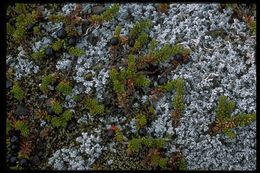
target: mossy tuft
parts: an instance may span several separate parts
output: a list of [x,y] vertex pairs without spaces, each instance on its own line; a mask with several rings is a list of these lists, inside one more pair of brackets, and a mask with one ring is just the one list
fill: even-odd
[[13,93],[14,98],[18,100],[19,101],[20,101],[24,98],[25,94],[23,90],[19,85],[16,81],[11,90],[12,95]]
[[58,92],[63,94],[64,95],[68,95],[72,92],[72,88],[70,82],[68,81],[61,81],[56,87],[56,89]]

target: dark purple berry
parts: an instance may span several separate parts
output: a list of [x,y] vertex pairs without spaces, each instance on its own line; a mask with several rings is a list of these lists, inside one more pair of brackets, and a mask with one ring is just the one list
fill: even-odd
[[182,60],[182,56],[179,54],[178,54],[174,56],[174,60],[177,60],[175,61],[181,62]]
[[57,37],[61,39],[66,37],[66,32],[64,28],[61,29],[56,33]]
[[166,83],[167,82],[167,78],[165,77],[160,77],[158,80],[158,84],[161,85]]
[[119,42],[118,38],[114,37],[110,40],[111,45],[115,46],[119,44]]
[[17,161],[18,161],[17,157],[13,156],[12,156],[9,161],[9,164],[10,162],[11,166],[15,166]]
[[128,41],[128,45],[131,47],[133,47],[135,43],[135,40],[131,38],[129,38]]
[[15,152],[18,152],[20,148],[19,149],[19,145],[15,144],[12,144],[11,146],[11,150]]
[[77,122],[75,118],[73,118],[68,122],[67,129],[69,130],[73,130],[73,129],[76,125]]
[[68,44],[71,45],[75,45],[77,40],[75,36],[73,36],[68,40]]
[[33,30],[34,24],[29,24],[27,27],[27,31],[30,32],[34,31]]
[[21,159],[20,161],[20,165],[23,167],[28,167],[28,163],[29,164],[27,159]]
[[107,137],[112,139],[112,137],[113,139],[115,135],[115,131],[113,129],[109,129],[107,132]]
[[227,67],[223,67],[223,72],[226,72],[227,71]]
[[15,144],[19,143],[19,137],[16,135],[15,135],[10,138],[10,142],[13,144]]
[[46,48],[45,52],[46,56],[53,56],[54,52],[53,54],[53,51],[51,47],[47,47],[49,48]]
[[145,136],[146,134],[146,130],[144,128],[140,128],[142,129],[139,129],[139,135],[141,136]]
[[48,115],[53,115],[54,113],[54,112],[51,106],[49,106],[48,105],[47,110]]

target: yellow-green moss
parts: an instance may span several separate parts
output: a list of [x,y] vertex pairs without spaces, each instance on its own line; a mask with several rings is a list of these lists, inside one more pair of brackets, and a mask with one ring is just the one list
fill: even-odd
[[64,95],[68,95],[72,92],[72,88],[70,82],[68,81],[62,81],[56,86],[56,90]]
[[146,116],[144,114],[140,113],[141,114],[137,114],[136,119],[137,126],[138,128],[142,128],[146,125],[147,121]]
[[85,55],[85,51],[82,49],[75,47],[72,47],[68,48],[68,50],[69,54],[73,56],[78,57]]
[[147,20],[149,19],[145,20],[142,20],[135,23],[133,27],[130,31],[129,33],[129,37],[133,39],[137,38],[138,35],[144,31],[148,29],[152,26],[152,24],[151,20]]
[[40,90],[45,94],[49,93],[48,92],[48,85],[52,83],[55,79],[53,74],[50,74],[46,76],[42,79],[42,82],[40,86]]
[[13,93],[14,98],[20,101],[24,98],[25,94],[23,90],[19,85],[17,82],[13,85],[13,86],[11,90],[12,95]]
[[58,51],[63,47],[64,41],[64,40],[59,39],[55,41],[51,46],[54,51]]
[[23,121],[21,120],[17,120],[15,124],[15,129],[21,132],[21,135],[25,137],[28,137],[29,133],[29,128],[27,124]]
[[90,114],[93,115],[104,115],[105,111],[105,108],[103,104],[97,102],[99,101],[95,100],[97,99],[87,98],[84,102],[87,109],[88,109]]
[[128,149],[131,151],[129,152],[138,153],[141,147],[141,140],[138,138],[134,138],[130,140],[128,144]]
[[53,101],[52,106],[52,108],[55,114],[59,114],[62,113],[62,107],[59,101]]
[[114,37],[118,38],[119,39],[122,28],[121,26],[116,26],[114,33]]
[[114,17],[118,12],[120,8],[119,4],[115,4],[113,5],[112,5],[101,14],[99,15],[91,15],[90,17],[92,21],[100,24],[101,23],[109,21],[113,19]]

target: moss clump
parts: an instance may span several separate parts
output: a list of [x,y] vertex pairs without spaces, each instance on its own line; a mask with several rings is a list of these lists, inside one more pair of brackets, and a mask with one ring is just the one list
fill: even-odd
[[152,149],[148,151],[150,152],[149,153],[146,157],[148,162],[149,159],[149,166],[153,167],[155,170],[158,166],[162,169],[166,169],[167,167],[168,159],[167,157],[163,157],[161,153],[157,151],[159,150],[156,149]]
[[[130,54],[128,57],[128,64],[127,68],[124,68],[119,72],[114,68],[111,69],[110,74],[110,78],[112,82],[113,88],[113,89],[117,94],[119,96],[126,92],[126,88],[130,88],[135,86],[138,87],[145,87],[149,86],[150,82],[150,80],[143,75],[137,72],[136,66],[135,59],[134,55]],[[129,86],[129,82],[130,80],[133,85],[133,86]],[[127,84],[127,80],[128,81],[128,85],[124,85]]]
[[64,95],[69,95],[71,93],[72,89],[71,85],[69,81],[62,81],[56,86],[56,90]]
[[184,59],[184,57],[187,58],[190,53],[190,50],[179,44],[173,45],[171,46],[170,44],[166,43],[158,50],[156,48],[158,43],[157,42],[155,39],[152,39],[149,44],[148,47],[149,49],[148,54],[143,56],[138,60],[137,65],[138,69],[144,69],[149,64],[153,65],[157,65],[169,59],[169,58],[178,54],[182,56]]
[[150,157],[150,163],[152,167],[157,167],[159,163],[160,157],[160,155],[156,153],[153,153]]
[[220,96],[219,99],[218,105],[216,111],[216,121],[219,122],[223,121],[229,118],[231,114],[232,110],[233,111],[235,107],[235,102],[231,101],[230,102],[226,96]]
[[85,51],[79,48],[75,47],[72,47],[68,48],[68,50],[69,54],[73,56],[78,57],[85,55]]
[[248,22],[248,26],[251,32],[255,34],[256,34],[256,21],[254,20],[255,21]]
[[12,36],[15,31],[15,29],[8,21],[6,24],[6,32],[8,36]]
[[10,132],[13,126],[11,122],[9,122],[11,121],[7,119],[6,122],[6,135],[10,134],[9,133],[9,130]]
[[167,168],[167,164],[169,159],[167,158],[160,158],[158,162],[158,164],[162,169],[166,169]]
[[184,104],[183,99],[184,101],[183,95],[177,94],[173,97],[173,104],[174,112],[176,112],[176,114],[182,114],[182,112],[184,109]]
[[151,82],[150,79],[149,79],[145,76],[141,74],[138,74],[135,79],[135,84],[136,86],[141,88],[144,87],[148,87],[149,86]]
[[64,16],[62,15],[58,15],[50,14],[52,15],[48,15],[48,20],[52,22],[56,22],[54,23],[59,22],[63,22],[64,20]]
[[112,82],[113,89],[118,95],[119,93],[119,95],[124,93],[125,92],[124,85],[120,82],[119,78],[119,74],[117,70],[114,68],[112,68],[110,72],[110,78]]
[[65,121],[70,121],[72,117],[72,111],[68,110],[66,110],[66,112],[65,110],[61,116]]
[[77,95],[73,96],[73,98],[74,101],[79,101],[81,97],[79,96],[81,95]]
[[39,51],[35,52],[33,52],[31,56],[33,58],[31,59],[38,60],[42,59],[45,55],[45,48],[41,48]]
[[256,120],[256,115],[255,113],[251,114],[240,113],[240,114],[235,116],[231,116],[232,111],[233,111],[235,106],[235,102],[228,100],[229,99],[225,96],[221,96],[220,95],[219,100],[216,110],[216,119],[213,123],[210,129],[210,132],[214,133],[212,134],[220,133],[224,133],[228,138],[232,139],[235,137],[235,133],[230,129],[237,127],[241,127],[249,125],[251,123]]
[[144,114],[140,113],[141,114],[137,114],[136,119],[137,126],[138,128],[142,128],[146,125],[147,121],[146,116]]
[[132,29],[130,30],[129,35],[130,38],[135,39],[137,38],[138,34],[142,33],[144,31],[149,29],[152,25],[152,24],[151,20],[142,20],[137,22],[136,22]]
[[14,98],[18,100],[19,101],[21,101],[24,97],[25,93],[24,92],[17,82],[16,81],[11,90],[12,95],[13,93]]
[[128,79],[132,78],[130,79],[133,79],[138,75],[136,74],[137,72],[135,58],[135,56],[131,54],[129,54],[128,59],[128,65],[125,72],[125,75],[123,75],[124,74],[123,71],[121,72],[123,73],[122,75],[122,79],[126,78]]
[[66,128],[68,121],[70,121],[72,117],[72,111],[68,110],[64,111],[61,115],[57,117],[53,117],[51,118],[51,122],[53,126],[59,128],[59,127]]
[[148,79],[143,75],[137,72],[136,66],[135,59],[134,55],[130,54],[128,57],[128,64],[127,68],[123,68],[119,71],[116,70],[116,68],[112,68],[109,74],[113,89],[117,96],[118,106],[121,107],[125,107],[127,103],[128,102],[127,97],[133,93],[135,89],[135,87],[146,87],[150,84],[150,80]]
[[157,47],[158,43],[156,39],[154,37],[150,42],[148,46],[149,54],[153,54]]
[[183,156],[181,155],[177,161],[178,169],[181,170],[187,170],[187,165],[185,160]]
[[233,120],[236,126],[243,127],[249,125],[254,121],[256,120],[256,115],[255,113],[249,114],[242,113],[237,116],[233,117]]
[[122,142],[123,140],[123,136],[121,130],[118,128],[116,128],[115,131],[115,140],[119,142]]
[[229,139],[234,139],[236,135],[231,129],[226,129],[225,128],[224,133]]
[[33,27],[33,34],[36,36],[40,35],[40,31],[41,32],[39,27],[38,26],[34,26],[36,27]]
[[148,34],[147,34],[144,32],[142,32],[138,38],[136,40],[132,50],[135,51],[140,50],[142,47],[146,42],[148,38]]
[[49,93],[48,92],[48,85],[52,83],[55,79],[53,74],[50,74],[46,76],[42,79],[42,82],[40,86],[40,90],[45,94]]
[[25,39],[26,31],[27,30],[23,27],[20,27],[16,28],[17,29],[13,32],[13,36],[12,34],[14,40],[18,43],[19,43],[23,40]]
[[164,147],[165,145],[165,139],[161,138],[153,138],[149,136],[145,136],[141,138],[132,138],[134,139],[134,143],[138,142],[136,141],[138,140],[140,144],[142,144],[147,147],[150,148],[155,148],[159,149]]
[[105,111],[105,108],[103,104],[97,102],[99,101],[95,100],[97,99],[87,98],[84,102],[87,109],[88,109],[90,114],[93,115],[104,115]]
[[153,142],[153,146],[156,148],[163,148],[165,144],[165,140],[161,138],[156,138],[158,139],[154,139]]
[[130,54],[129,53],[128,60],[128,66],[126,70],[126,76],[124,77],[129,78],[134,78],[136,76],[136,72],[135,59],[134,55]]
[[[77,35],[77,30],[75,26],[75,25],[70,24],[68,25],[66,26],[65,29],[66,32],[68,37],[71,37]],[[68,22],[66,23],[68,24]]]
[[28,25],[33,24],[37,19],[37,17],[38,13],[34,10],[30,13],[27,8],[27,4],[17,3],[16,2],[15,7],[17,14],[15,25],[15,29],[12,35],[13,38],[16,43],[20,43],[23,41],[24,41],[28,34],[26,29]]
[[53,110],[55,114],[59,114],[62,113],[62,107],[59,101],[54,100],[53,102],[52,100],[52,110]]
[[176,81],[174,80],[171,80],[167,81],[167,83],[160,85],[159,88],[160,89],[164,92],[169,92],[173,90],[175,86]]
[[16,12],[20,14],[24,14],[28,12],[27,11],[26,4],[22,3],[15,3],[15,8]]
[[103,14],[97,15],[91,15],[90,18],[93,23],[97,23],[100,24],[104,22],[106,22],[112,20],[119,10],[120,7],[119,4],[115,4],[111,6],[102,13]]
[[176,91],[178,94],[183,95],[184,93],[184,80],[180,78],[177,78],[175,81],[175,85]]
[[172,47],[167,43],[165,44],[164,44],[162,48],[160,50],[156,51],[155,55],[157,58],[157,64],[159,64],[159,63],[167,60],[172,54]]
[[67,126],[67,122],[65,121],[63,121],[65,120],[60,117],[52,117],[51,120],[51,124],[55,127],[59,128],[60,127],[65,128]]
[[130,140],[128,144],[128,152],[133,153],[138,153],[141,147],[141,140],[138,138],[134,138]]
[[[144,164],[149,167],[150,168],[151,166],[155,168],[159,165],[162,169],[166,169],[168,160],[168,158],[163,158],[161,154],[158,149],[163,148],[165,145],[165,139],[161,138],[154,138],[147,136],[145,136],[141,138],[134,138],[129,141],[127,150],[128,154],[135,154],[139,153],[140,149],[141,149],[142,145],[148,148],[150,148],[149,151],[148,155],[145,158]],[[149,164],[147,165],[147,161],[149,161]]]
[[21,132],[21,135],[25,137],[28,137],[29,133],[29,128],[27,124],[23,121],[21,120],[17,120],[15,123],[15,129]]
[[172,118],[174,126],[177,126],[181,117],[182,114],[184,110],[184,81],[181,79],[179,78],[175,80],[175,84],[174,84],[176,89],[176,93],[174,97],[173,98],[173,109],[174,109],[172,113]]
[[154,107],[153,106],[149,106],[148,109],[149,114],[154,115],[156,112]]
[[114,37],[119,39],[120,37],[120,35],[122,28],[121,26],[116,26],[115,30],[113,36],[114,34]]
[[189,49],[184,47],[184,46],[180,44],[176,44],[174,45],[173,45],[171,49],[172,49],[171,55],[172,54],[173,55],[177,55],[178,54],[184,56],[186,56],[190,54],[190,50]]
[[61,50],[62,46],[63,48],[64,40],[59,39],[55,41],[51,46],[54,51],[58,51]]
[[145,136],[141,138],[142,144],[149,148],[151,148],[153,146],[153,142],[154,142],[152,137],[149,137]]

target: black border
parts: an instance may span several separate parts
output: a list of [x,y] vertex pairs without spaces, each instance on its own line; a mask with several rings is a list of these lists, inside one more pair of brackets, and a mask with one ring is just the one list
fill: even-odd
[[[6,83],[5,85],[6,77],[6,64],[5,66],[6,60],[6,30],[5,26],[6,20],[6,12],[7,6],[12,4],[15,3],[63,3],[67,2],[67,3],[71,2],[71,3],[75,2],[88,3],[116,3],[114,2],[123,3],[157,3],[161,2],[178,3],[187,3],[184,1],[168,1],[164,0],[146,1],[142,0],[142,1],[138,0],[130,1],[121,1],[115,0],[103,1],[103,2],[99,0],[81,1],[77,0],[71,1],[66,0],[60,1],[47,0],[37,1],[15,0],[17,1],[11,0],[7,1],[9,2],[4,2],[4,4],[1,4],[0,16],[1,22],[1,39],[2,37],[0,44],[2,44],[1,48],[1,57],[2,63],[0,63],[0,67],[2,74],[1,87],[3,88],[0,90],[5,92],[1,92],[1,100],[3,107],[1,110],[3,112],[0,116],[1,123],[0,127],[1,135],[1,144],[0,148],[2,148],[0,151],[1,151],[0,156],[1,154],[0,161],[0,169],[2,169],[6,171],[15,171],[13,170],[7,169],[5,164],[6,156],[6,121],[6,110],[5,106],[6,100],[5,98],[6,94]],[[256,7],[257,5],[256,1],[251,2],[247,1],[241,1],[239,2],[234,0],[226,1],[218,1],[212,0],[214,1],[186,1],[189,3],[256,3]],[[258,57],[259,53],[258,52],[258,47],[257,40],[256,44],[256,70],[258,75],[259,68],[257,68],[257,63],[259,62]],[[256,10],[257,16],[256,20],[257,22],[257,26],[258,28],[259,16],[258,7]],[[257,104],[259,99],[256,89],[256,102]],[[257,142],[258,145],[259,134],[260,133],[256,132]],[[256,35],[256,39],[258,39],[259,34],[257,30]],[[259,84],[258,85],[258,80],[256,80],[256,88],[258,88]],[[258,161],[258,150],[257,149],[257,154],[256,161]],[[258,170],[258,162],[257,162],[256,166],[256,170]],[[256,109],[256,115],[258,111],[258,105]],[[32,171],[30,170],[19,170],[22,171]],[[256,122],[257,123],[258,121],[258,116]],[[39,171],[45,171],[43,170],[36,170]],[[258,128],[256,128],[257,130],[258,132]]]

